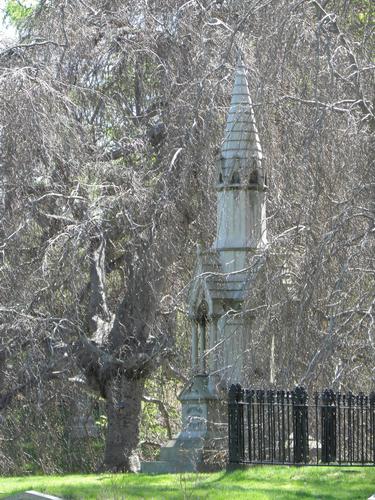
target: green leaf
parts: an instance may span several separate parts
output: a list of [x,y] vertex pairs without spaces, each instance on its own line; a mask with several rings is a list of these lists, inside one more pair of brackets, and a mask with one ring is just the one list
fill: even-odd
[[30,2],[18,0],[8,0],[6,4],[5,11],[6,17],[11,21],[9,22],[18,28],[22,26],[22,25],[32,13],[34,9],[36,2]]

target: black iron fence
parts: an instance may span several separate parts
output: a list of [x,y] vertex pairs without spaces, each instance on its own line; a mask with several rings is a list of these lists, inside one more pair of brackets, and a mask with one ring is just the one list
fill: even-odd
[[303,387],[297,387],[292,391],[258,390],[244,389],[239,385],[231,385],[228,396],[229,452],[229,464],[295,464],[318,465],[334,464],[341,465],[375,465],[375,391],[368,396],[362,394],[340,394],[328,389],[310,398]]

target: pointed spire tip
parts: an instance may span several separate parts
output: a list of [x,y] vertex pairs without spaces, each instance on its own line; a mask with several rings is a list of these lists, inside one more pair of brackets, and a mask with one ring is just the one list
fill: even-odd
[[242,54],[238,51],[237,63],[232,94],[230,109],[227,118],[224,141],[222,147],[222,157],[227,158],[252,158],[256,157],[261,161],[262,155],[262,151],[259,138],[254,111],[248,85],[246,67],[243,61]]

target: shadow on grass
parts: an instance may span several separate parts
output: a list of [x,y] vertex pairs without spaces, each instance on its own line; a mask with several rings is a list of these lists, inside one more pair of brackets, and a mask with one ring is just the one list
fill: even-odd
[[269,499],[286,500],[317,499],[334,500],[338,498],[348,500],[364,500],[375,492],[375,468],[371,469],[317,468],[256,466],[245,470],[239,470],[209,474],[192,474],[156,475],[106,474],[99,476],[49,476],[29,478],[15,478],[14,485],[10,484],[6,490],[15,494],[15,489],[33,489],[63,497],[67,500],[100,500],[166,499],[192,499],[238,500],[242,499],[263,500]]
[[170,476],[126,476],[109,479],[108,484],[99,486],[91,485],[82,485],[78,488],[68,486],[61,489],[61,495],[68,500],[114,499],[118,500],[123,499],[188,499],[245,499],[250,498],[256,500],[267,499],[288,500],[313,499],[336,500],[337,498],[351,500],[363,500],[367,498],[374,492],[371,479],[375,480],[375,474],[366,475],[365,481],[357,476],[357,470],[352,477],[348,476],[349,470],[340,475],[335,471],[326,471],[326,474],[320,474],[316,477],[300,476],[298,470],[291,470],[282,477],[269,477],[263,472],[263,477],[245,477],[249,475],[241,471],[242,477],[236,472],[224,473],[212,476],[208,475]]
[[[298,500],[303,499],[310,500],[320,498],[326,500],[337,500],[338,494],[329,494],[317,490],[313,493],[309,493],[304,491],[288,491],[282,492],[276,488],[269,489],[259,488],[254,489],[237,486],[227,486],[219,489],[213,488],[208,485],[204,487],[181,489],[177,488],[172,491],[170,487],[154,487],[145,485],[141,487],[129,486],[122,488],[104,488],[99,490],[89,486],[80,488],[78,494],[76,490],[69,492],[69,488],[62,492],[63,498],[67,500],[100,500],[104,499],[109,500],[130,500],[143,498],[156,500],[167,499],[171,500],[184,499],[213,499],[218,500],[223,499],[227,500],[235,498],[240,499],[246,499],[251,498],[256,500],[265,499],[290,500]],[[353,500],[357,500],[367,498],[360,494],[354,496],[351,494],[344,496],[339,497]]]
[[218,492],[231,491],[234,495],[247,492],[248,496],[259,495],[259,498],[296,499],[302,499],[323,498],[328,500],[333,499],[362,500],[366,499],[375,492],[375,468],[351,469],[326,467],[322,468],[298,467],[286,467],[282,468],[258,466],[243,470],[228,471],[200,484],[198,489],[209,490],[215,488]]

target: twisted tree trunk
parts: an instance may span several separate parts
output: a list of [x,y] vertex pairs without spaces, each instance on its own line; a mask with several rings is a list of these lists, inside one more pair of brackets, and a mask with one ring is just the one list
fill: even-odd
[[125,376],[121,376],[112,382],[107,394],[107,413],[108,423],[104,463],[104,469],[115,472],[124,471],[131,472],[135,472],[139,470],[139,461],[136,451],[139,439],[139,429],[141,414],[141,408],[144,385],[145,381],[143,378],[133,379],[129,379]]

